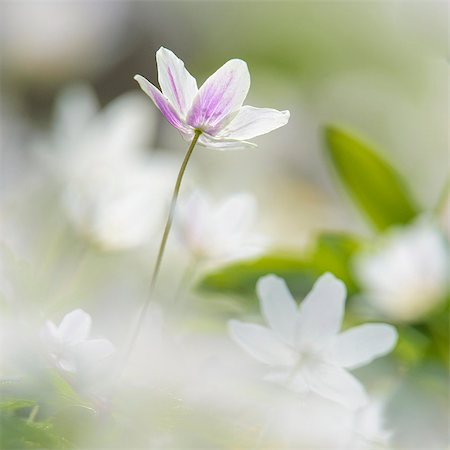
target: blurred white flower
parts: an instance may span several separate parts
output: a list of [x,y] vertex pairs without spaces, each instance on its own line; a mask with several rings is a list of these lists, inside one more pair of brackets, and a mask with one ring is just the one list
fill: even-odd
[[384,416],[379,402],[370,400],[365,407],[352,411],[341,405],[314,394],[306,395],[300,399],[296,396],[288,395],[279,392],[275,392],[266,402],[267,406],[263,408],[263,419],[266,424],[265,434],[270,438],[280,439],[287,444],[289,448],[298,448],[312,450],[322,450],[326,449],[341,450],[363,450],[387,448],[390,434],[386,432],[383,426]]
[[181,203],[175,217],[175,226],[182,241],[194,257],[198,259],[227,259],[252,256],[262,250],[265,243],[262,237],[251,232],[256,220],[257,204],[252,194],[244,193],[235,194],[215,205],[210,197],[203,191],[196,190],[188,197],[186,201]]
[[93,73],[113,63],[122,55],[125,48],[124,42],[128,11],[126,3],[115,3],[106,8],[94,2],[41,2],[29,1],[21,2],[7,1],[2,3],[2,26],[0,30],[0,38],[4,44],[1,49],[4,68],[20,78],[32,83],[43,83],[54,86],[55,81]]
[[207,147],[220,150],[232,150],[256,147],[256,144],[247,141],[247,140],[270,132],[287,124],[290,116],[289,111],[280,111],[269,108],[257,108],[243,104],[250,87],[250,76],[246,62],[239,59],[231,59],[209,77],[199,89],[196,80],[186,69],[184,63],[171,50],[161,47],[156,54],[158,70],[158,79],[161,91],[139,74],[134,77],[143,90],[152,100],[170,124],[178,130],[186,140],[192,140],[196,131],[202,131],[197,143]]
[[356,449],[359,450],[367,450],[388,448],[392,433],[385,428],[384,405],[379,401],[375,400],[370,402],[364,407],[357,411],[354,415],[352,433],[346,448],[350,450]]
[[420,219],[411,225],[388,231],[386,235],[382,236],[374,249],[365,251],[358,255],[354,262],[355,271],[362,285],[367,292],[367,296],[373,305],[393,320],[412,321],[419,319],[429,312],[441,302],[448,291],[449,256],[444,239],[437,227],[431,222],[424,219]]
[[51,146],[57,153],[50,161],[63,184],[63,203],[69,217],[80,232],[108,249],[124,249],[144,244],[158,231],[166,208],[166,200],[175,176],[171,159],[154,152],[148,157],[143,150],[153,134],[155,122],[153,115],[145,102],[134,94],[124,94],[99,113],[96,96],[87,86],[72,86],[63,92],[57,101]]
[[389,353],[395,346],[397,335],[395,328],[385,324],[365,324],[339,333],[344,312],[346,293],[345,285],[328,272],[320,277],[298,308],[283,279],[270,275],[260,279],[257,284],[257,291],[263,315],[270,328],[256,324],[243,323],[235,320],[230,321],[229,326],[230,333],[235,342],[257,360],[276,369],[266,376],[267,380],[283,384],[292,390],[303,394],[312,392],[353,409],[363,406],[367,400],[365,389],[358,380],[345,369],[352,369],[366,365],[376,358]]
[[58,327],[51,321],[47,321],[41,333],[42,340],[55,364],[62,370],[70,372],[76,372],[85,367],[97,364],[114,353],[114,347],[111,342],[105,339],[88,339],[90,332],[92,321],[90,315],[79,308],[65,315]]

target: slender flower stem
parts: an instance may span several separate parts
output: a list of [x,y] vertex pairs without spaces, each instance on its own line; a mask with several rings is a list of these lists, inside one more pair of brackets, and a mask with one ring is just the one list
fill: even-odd
[[125,356],[124,365],[128,361],[137,339],[149,306],[151,302],[156,282],[160,269],[166,245],[173,220],[177,201],[183,176],[195,146],[201,134],[201,130],[196,130],[193,138],[185,156],[178,174],[173,193],[168,216],[159,249],[153,272],[151,278],[149,290],[149,294],[146,299],[139,314],[137,322],[132,334],[131,340]]

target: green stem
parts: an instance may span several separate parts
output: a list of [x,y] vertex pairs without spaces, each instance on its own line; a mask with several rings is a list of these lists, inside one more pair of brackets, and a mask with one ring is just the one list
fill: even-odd
[[178,174],[173,193],[168,216],[160,245],[156,261],[150,283],[149,294],[147,297],[139,314],[137,322],[133,332],[127,352],[125,356],[124,365],[125,365],[129,358],[134,347],[147,312],[149,306],[151,302],[156,282],[160,269],[166,245],[172,224],[176,205],[184,173],[196,144],[201,134],[201,130],[196,130],[194,136],[185,156]]
[[39,411],[39,405],[34,405],[27,420],[27,423],[33,423]]

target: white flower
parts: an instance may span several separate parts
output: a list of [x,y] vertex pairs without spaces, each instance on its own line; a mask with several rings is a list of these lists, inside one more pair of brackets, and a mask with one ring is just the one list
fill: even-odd
[[448,250],[442,236],[434,223],[421,219],[409,226],[393,229],[383,236],[372,251],[368,250],[358,255],[355,260],[355,271],[361,283],[367,292],[367,296],[373,305],[392,319],[406,321],[413,321],[419,319],[429,312],[441,302],[448,291],[448,284],[447,280],[449,268]]
[[233,258],[253,255],[263,248],[263,239],[251,233],[251,229],[254,225],[256,220],[256,201],[252,195],[245,193],[234,194],[215,206],[210,197],[204,192],[196,190],[180,206],[175,218],[175,223],[181,240],[196,258],[203,259]]
[[370,401],[369,403],[354,414],[354,419],[351,436],[347,445],[346,448],[350,450],[356,449],[361,450],[379,449],[388,448],[392,433],[385,428],[384,407],[380,401]]
[[345,285],[331,274],[326,273],[318,279],[311,291],[298,307],[283,280],[273,275],[261,278],[257,284],[257,291],[263,316],[270,327],[245,323],[234,320],[229,322],[229,331],[234,341],[257,360],[274,368],[265,379],[284,384],[289,388],[300,393],[312,392],[347,406],[352,409],[360,407],[366,403],[367,397],[363,385],[345,369],[352,369],[366,365],[376,358],[386,354],[392,350],[397,340],[396,330],[391,325],[381,324],[365,324],[339,333],[344,312],[346,293]]
[[42,340],[55,364],[62,370],[70,372],[76,372],[90,365],[95,365],[109,356],[114,352],[114,347],[111,342],[105,339],[88,339],[92,321],[90,315],[79,308],[65,315],[58,327],[51,321],[47,321],[41,333]]
[[226,63],[205,81],[199,89],[195,79],[186,69],[183,62],[171,51],[161,47],[156,54],[159,82],[161,91],[142,76],[136,74],[135,79],[143,90],[152,100],[170,124],[178,130],[186,140],[192,140],[196,130],[202,131],[197,143],[201,145],[220,150],[232,150],[257,146],[245,140],[267,133],[287,124],[290,115],[288,111],[280,111],[268,108],[257,108],[243,104],[250,87],[250,76],[247,65],[243,60],[233,59]]
[[147,142],[153,134],[152,125],[155,121],[147,104],[135,94],[124,94],[99,112],[95,94],[86,86],[72,86],[64,91],[59,98],[56,107],[51,147],[56,153],[50,161],[62,183],[62,201],[69,218],[79,232],[108,249],[125,249],[144,244],[158,231],[166,211],[166,199],[170,192],[175,174],[175,166],[172,160],[154,153],[147,157],[144,151]]

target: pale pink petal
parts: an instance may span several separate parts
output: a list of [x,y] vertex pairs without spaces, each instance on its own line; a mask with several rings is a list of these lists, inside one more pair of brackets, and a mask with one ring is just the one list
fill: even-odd
[[250,76],[247,65],[244,61],[237,59],[233,59],[226,63],[205,81],[198,93],[187,116],[187,123],[194,128],[214,134],[220,131],[219,127],[222,121],[230,114],[236,111],[241,107],[250,87]]
[[65,344],[75,344],[87,339],[90,331],[91,323],[91,318],[89,314],[80,309],[77,309],[65,315],[61,323],[58,328],[61,337]]
[[342,368],[321,362],[315,361],[305,365],[301,370],[305,380],[311,390],[317,394],[323,397],[336,402],[353,410],[357,409],[365,405],[368,400],[367,394],[361,383],[352,375]]
[[296,329],[296,341],[300,349],[318,349],[329,343],[332,338],[337,334],[340,329],[343,317],[346,294],[346,289],[344,283],[336,278],[331,273],[326,273],[317,280],[310,292],[300,304],[299,314]]
[[289,111],[280,111],[269,108],[258,108],[250,106],[243,106],[231,121],[217,136],[241,140],[251,139],[257,136],[265,134],[270,132],[287,124],[290,116]]
[[161,47],[156,54],[157,65],[158,69],[158,80],[163,94],[171,103],[175,107],[181,118],[185,118],[192,105],[194,99],[198,92],[197,83],[194,77],[187,71],[183,62],[171,51],[165,48]]
[[275,366],[291,366],[295,361],[295,355],[289,347],[283,343],[273,331],[265,327],[255,324],[243,323],[235,320],[229,321],[229,332],[233,340],[253,357],[263,363]]
[[263,316],[272,329],[286,340],[287,342],[292,343],[294,338],[294,331],[298,312],[298,308],[284,280],[274,275],[268,275],[259,279],[257,283],[257,292],[260,303]]
[[368,364],[375,359],[392,351],[397,341],[397,332],[393,326],[385,324],[365,324],[360,326],[352,328],[336,336],[330,349],[330,356],[335,363],[346,368],[356,368]]
[[137,74],[134,78],[139,84],[142,90],[148,95],[168,121],[172,126],[178,129],[181,133],[189,134],[189,129],[183,122],[179,115],[179,114],[171,104],[156,87],[143,77]]

